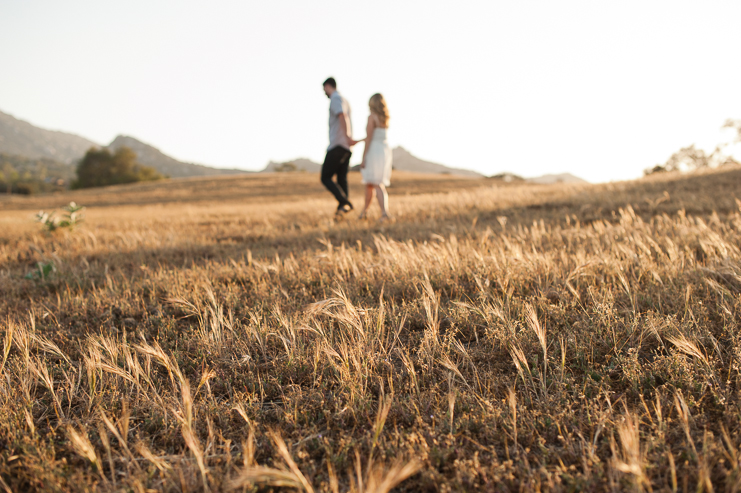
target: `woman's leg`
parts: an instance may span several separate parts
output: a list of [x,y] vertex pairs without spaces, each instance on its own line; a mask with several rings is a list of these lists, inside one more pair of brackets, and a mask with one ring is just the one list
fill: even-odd
[[378,184],[380,185],[375,186],[376,191],[376,195],[382,212],[382,217],[389,218],[388,207],[388,197],[387,192],[383,184]]
[[366,184],[365,197],[365,203],[364,208],[360,215],[360,218],[364,218],[371,203],[372,202],[374,185],[370,184]]

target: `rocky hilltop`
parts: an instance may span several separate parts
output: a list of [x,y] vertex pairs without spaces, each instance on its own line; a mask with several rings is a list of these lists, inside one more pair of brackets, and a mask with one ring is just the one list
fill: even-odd
[[89,148],[97,146],[94,142],[74,134],[44,129],[38,127],[0,111],[0,153],[34,159],[48,158],[60,163],[71,164],[80,159]]
[[47,169],[54,168],[54,176],[74,176],[76,164],[91,147],[105,147],[114,150],[122,146],[130,147],[136,154],[140,163],[155,168],[158,172],[171,177],[190,177],[245,173],[245,170],[214,168],[197,164],[179,161],[163,153],[156,148],[129,136],[119,135],[107,146],[102,146],[92,141],[74,134],[44,129],[0,111],[0,154],[4,155],[7,162],[18,163],[19,170],[26,171],[31,160],[49,160],[42,165]]
[[235,169],[223,169],[213,168],[197,164],[179,161],[163,153],[153,146],[142,142],[132,137],[123,135],[119,135],[106,147],[112,150],[115,150],[121,147],[128,147],[134,151],[137,155],[137,160],[142,164],[153,168],[163,175],[174,178],[204,176],[245,173],[247,171]]
[[402,147],[399,146],[393,149],[393,169],[396,170],[421,173],[427,173],[448,174],[475,177],[483,177],[483,175],[475,171],[457,168],[453,168],[440,164],[423,160],[418,158]]

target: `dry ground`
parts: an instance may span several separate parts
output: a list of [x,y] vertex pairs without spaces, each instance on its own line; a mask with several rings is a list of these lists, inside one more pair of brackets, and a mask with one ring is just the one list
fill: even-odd
[[[0,357],[0,489],[15,491],[212,491],[290,488],[320,491],[413,491],[578,491],[737,491],[741,488],[740,409],[741,318],[741,169],[724,169],[687,176],[669,175],[619,184],[564,186],[503,185],[493,181],[395,174],[390,196],[396,223],[332,219],[333,204],[314,175],[270,175],[170,181],[40,197],[0,199],[0,325],[4,350]],[[32,218],[35,211],[60,207],[72,199],[87,206],[85,223],[76,230],[46,234]],[[40,263],[54,266],[47,276],[34,275]],[[354,199],[360,197],[359,176],[352,174]]]

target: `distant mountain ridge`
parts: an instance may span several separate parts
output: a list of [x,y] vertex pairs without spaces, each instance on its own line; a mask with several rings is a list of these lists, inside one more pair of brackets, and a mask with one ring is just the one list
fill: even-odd
[[179,161],[163,153],[156,148],[129,136],[119,135],[106,147],[74,134],[40,128],[6,113],[0,111],[0,153],[30,159],[50,159],[59,164],[60,168],[69,167],[69,173],[60,173],[74,176],[77,163],[91,147],[116,149],[122,146],[130,147],[137,155],[137,159],[141,164],[152,167],[162,174],[172,177],[192,177],[244,173],[249,171],[234,169],[223,169]]
[[[193,163],[179,161],[165,154],[155,147],[130,136],[119,135],[106,147],[80,136],[66,132],[43,129],[0,111],[0,154],[6,154],[11,161],[24,162],[23,158],[53,160],[43,164],[29,164],[25,167],[44,167],[57,177],[62,177],[68,180],[68,176],[74,176],[77,163],[91,147],[106,148],[115,150],[123,146],[131,148],[137,155],[137,159],[141,164],[152,167],[160,173],[175,178],[238,174],[252,172],[247,170],[215,168]],[[393,166],[395,170],[419,173],[446,174],[473,177],[484,177],[481,173],[471,170],[454,168],[421,159],[400,146],[393,149]],[[301,171],[315,173],[321,170],[322,165],[305,158],[301,158],[282,163],[270,161],[261,172],[274,172]],[[557,183],[586,183],[586,181],[569,173],[543,175],[539,177],[524,179],[530,183],[544,184]],[[509,173],[501,173],[501,179],[509,181],[518,177]]]
[[81,158],[90,147],[99,145],[75,134],[43,129],[0,111],[0,152],[5,154],[22,156],[33,159],[48,158],[61,163],[72,164]]
[[179,161],[163,153],[158,149],[129,136],[119,135],[106,147],[112,150],[116,150],[121,147],[127,147],[134,151],[137,155],[137,161],[146,166],[150,166],[162,174],[174,178],[246,173],[248,171],[235,169],[225,169],[213,168],[197,164]]
[[448,174],[472,177],[483,177],[484,175],[472,170],[457,168],[453,168],[440,164],[423,160],[418,158],[402,147],[398,146],[392,150],[393,160],[393,170],[423,173]]
[[[483,175],[475,171],[465,169],[453,168],[436,163],[425,161],[415,156],[401,146],[392,149],[393,161],[393,170],[421,173],[436,174],[447,174],[474,177],[483,177]],[[294,160],[283,162],[278,162],[270,161],[261,172],[315,172],[317,173],[321,171],[321,164],[314,162],[309,159],[300,158]],[[353,166],[351,170],[357,170],[360,166]]]

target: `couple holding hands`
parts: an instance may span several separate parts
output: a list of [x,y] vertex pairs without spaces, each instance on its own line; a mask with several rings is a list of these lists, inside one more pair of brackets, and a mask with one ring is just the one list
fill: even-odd
[[[361,171],[363,183],[365,184],[365,206],[358,219],[365,219],[369,207],[375,193],[382,212],[381,221],[392,219],[388,212],[388,196],[385,187],[389,185],[392,166],[392,152],[387,141],[387,132],[389,121],[389,113],[382,94],[374,94],[369,101],[370,115],[368,119],[366,138],[359,140],[352,139],[351,111],[349,103],[338,91],[335,79],[330,77],[323,84],[325,94],[330,99],[329,120],[329,134],[330,142],[321,172],[321,180],[324,185],[335,197],[339,203],[336,216],[341,216],[353,209],[353,204],[349,201],[347,178],[352,147],[359,142],[365,142]],[[336,175],[336,182],[332,179]]]

